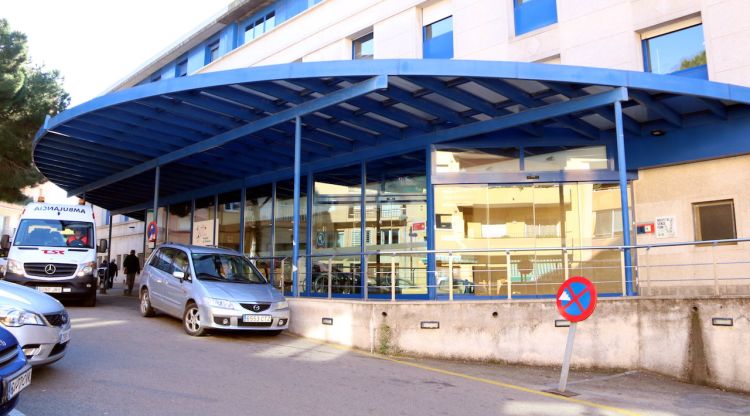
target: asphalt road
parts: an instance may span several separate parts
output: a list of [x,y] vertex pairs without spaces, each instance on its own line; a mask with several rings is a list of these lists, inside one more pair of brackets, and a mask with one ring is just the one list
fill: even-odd
[[223,333],[195,339],[184,333],[178,320],[161,315],[154,318],[140,318],[135,297],[101,296],[95,308],[67,305],[73,324],[72,341],[66,357],[51,366],[34,370],[32,384],[23,394],[17,409],[27,416],[62,415],[449,415],[609,415],[623,414],[682,415],[725,415],[750,414],[750,396],[689,385],[638,372],[612,373],[572,372],[569,389],[581,394],[571,399],[547,394],[541,391],[556,386],[560,369],[552,369],[382,357],[284,334],[276,337],[252,334]]

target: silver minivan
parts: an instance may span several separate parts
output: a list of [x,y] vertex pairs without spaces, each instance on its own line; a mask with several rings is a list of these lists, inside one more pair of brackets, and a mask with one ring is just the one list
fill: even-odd
[[275,335],[288,328],[290,315],[288,302],[243,255],[229,249],[167,243],[158,247],[146,262],[140,279],[140,313],[147,318],[153,316],[157,310],[182,319],[184,329],[190,336],[203,336],[207,329],[260,330]]

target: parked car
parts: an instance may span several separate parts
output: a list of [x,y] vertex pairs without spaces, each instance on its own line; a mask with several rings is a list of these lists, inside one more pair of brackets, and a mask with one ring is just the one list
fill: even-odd
[[5,281],[0,281],[0,326],[11,332],[18,340],[24,354],[32,366],[36,366],[50,364],[64,357],[70,338],[71,326],[68,314],[63,305],[57,300],[39,291]]
[[14,409],[20,396],[20,392],[30,385],[31,381],[32,369],[22,351],[18,340],[7,330],[0,328],[0,392],[2,395],[2,400],[0,400],[0,415],[5,415]]
[[203,336],[209,328],[241,330],[260,330],[275,335],[288,328],[290,314],[288,302],[242,254],[229,249],[173,244],[166,244],[159,247],[149,258],[142,271],[139,292],[141,314],[146,317],[154,316],[156,310],[182,319],[184,329],[190,336]]

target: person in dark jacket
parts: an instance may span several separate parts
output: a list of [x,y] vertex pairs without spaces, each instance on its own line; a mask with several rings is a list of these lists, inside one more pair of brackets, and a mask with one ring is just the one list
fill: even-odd
[[127,286],[124,290],[124,294],[131,295],[134,283],[135,275],[140,272],[141,268],[138,258],[135,254],[135,250],[131,250],[129,255],[124,258],[123,263],[123,272],[127,275],[126,282],[126,286]]
[[119,268],[118,267],[114,259],[109,263],[108,267],[108,271],[109,273],[107,283],[107,288],[112,288],[114,280],[117,276]]

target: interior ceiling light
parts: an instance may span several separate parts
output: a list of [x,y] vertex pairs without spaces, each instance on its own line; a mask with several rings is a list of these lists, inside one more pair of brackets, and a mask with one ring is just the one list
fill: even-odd
[[663,136],[667,133],[663,130],[657,129],[653,130],[652,130],[650,134],[657,137],[659,136]]

